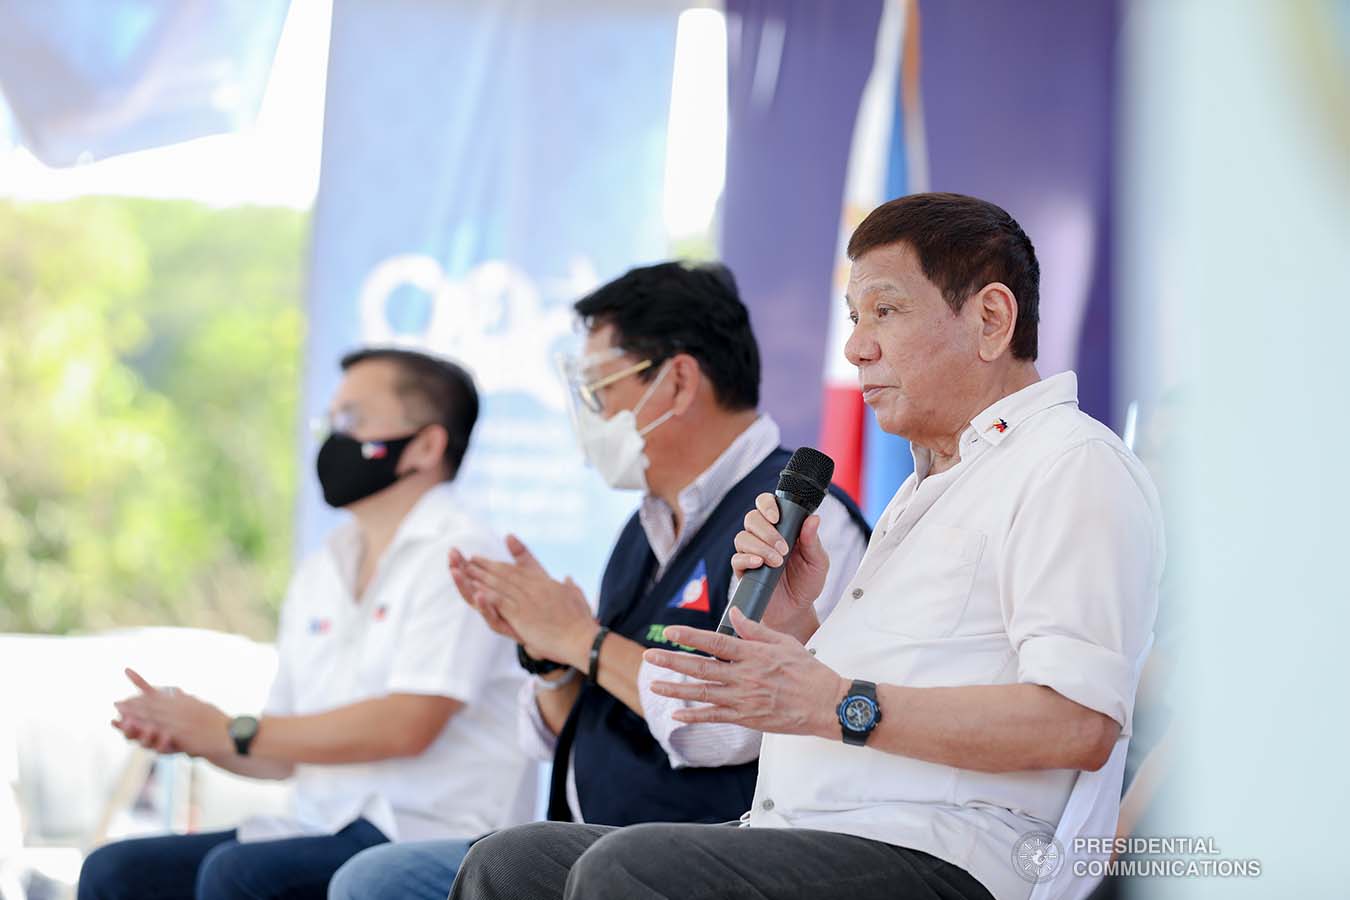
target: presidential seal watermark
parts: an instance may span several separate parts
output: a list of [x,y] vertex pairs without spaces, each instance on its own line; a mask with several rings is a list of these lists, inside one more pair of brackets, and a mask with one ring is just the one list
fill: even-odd
[[1013,867],[1022,878],[1034,884],[1051,879],[1061,870],[1064,862],[1063,846],[1050,832],[1031,832],[1022,836],[1013,846],[1011,858]]

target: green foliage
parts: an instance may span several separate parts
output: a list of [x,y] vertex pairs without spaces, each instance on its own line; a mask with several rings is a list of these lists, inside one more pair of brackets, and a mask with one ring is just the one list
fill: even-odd
[[290,567],[303,312],[301,298],[306,215],[283,209],[245,208],[218,210],[187,202],[88,197],[61,204],[0,204],[0,630],[56,633],[140,624],[194,624],[264,636],[271,633]]

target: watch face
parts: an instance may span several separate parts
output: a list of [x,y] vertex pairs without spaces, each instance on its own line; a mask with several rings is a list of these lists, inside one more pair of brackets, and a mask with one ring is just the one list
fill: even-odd
[[843,709],[843,719],[846,726],[853,731],[864,732],[871,728],[876,717],[876,707],[869,698],[857,696],[846,699]]
[[256,732],[258,727],[258,722],[255,717],[245,716],[241,716],[231,720],[229,727],[229,733],[231,738],[237,740],[244,740],[251,739]]

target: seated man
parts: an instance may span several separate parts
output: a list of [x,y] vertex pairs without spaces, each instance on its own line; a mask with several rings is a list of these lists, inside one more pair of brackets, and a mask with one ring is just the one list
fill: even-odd
[[[912,441],[916,469],[892,500],[840,602],[822,623],[809,603],[823,587],[826,554],[805,532],[771,601],[777,621],[757,623],[732,613],[739,638],[681,625],[666,630],[668,640],[704,651],[708,656],[647,650],[647,661],[699,680],[654,684],[653,692],[704,704],[675,714],[683,722],[738,724],[765,732],[755,794],[740,828],[653,823],[618,830],[597,824],[533,824],[498,832],[472,847],[451,896],[476,900],[554,898],[758,897],[863,900],[923,897],[1022,899],[1045,873],[1046,856],[1018,854],[1054,830],[1080,772],[1120,760],[1116,741],[1129,731],[1139,663],[1153,626],[1163,554],[1161,516],[1154,488],[1140,463],[1107,428],[1079,411],[1072,372],[1041,380],[1036,370],[1038,266],[1030,240],[1008,213],[982,200],[951,194],[919,194],[892,201],[872,212],[851,237],[847,303],[855,325],[845,351],[880,427]],[[778,564],[775,499],[760,495],[736,539],[736,569]]]
[[331,433],[318,453],[317,471],[326,501],[353,513],[296,572],[283,608],[278,639],[279,670],[261,718],[235,717],[183,692],[155,688],[128,670],[141,694],[116,705],[122,717],[114,724],[131,738],[163,752],[186,752],[240,775],[295,781],[293,818],[247,820],[234,831],[130,840],[101,847],[85,861],[79,884],[79,898],[324,898],[331,875],[355,852],[388,841],[471,836],[528,818],[534,768],[518,750],[513,720],[499,711],[512,703],[521,681],[510,642],[495,634],[459,599],[443,564],[451,545],[487,555],[499,552],[500,540],[463,513],[453,484],[477,416],[479,400],[469,375],[451,363],[403,350],[365,350],[343,359],[344,376],[331,405]]
[[[618,538],[602,580],[597,617],[575,584],[553,580],[517,539],[507,538],[514,563],[498,563],[460,547],[450,558],[456,582],[493,628],[522,644],[523,662],[538,675],[521,693],[521,735],[535,756],[554,759],[549,818],[615,825],[657,821],[718,822],[738,817],[752,797],[761,733],[735,725],[689,725],[676,718],[693,703],[656,694],[650,686],[659,672],[642,658],[645,648],[677,646],[665,633],[672,624],[716,628],[731,594],[733,540],[755,495],[773,490],[790,453],[779,447],[779,427],[757,411],[760,374],[758,347],[731,275],[724,267],[669,263],[633,270],[578,302],[575,308],[587,329],[584,357],[571,365],[575,424],[587,459],[613,488],[645,491],[641,504]],[[333,880],[333,900],[415,899],[444,900],[467,848],[466,842],[376,847],[354,858]],[[864,551],[867,526],[847,495],[833,488],[807,533],[841,563],[818,590],[823,614]]]

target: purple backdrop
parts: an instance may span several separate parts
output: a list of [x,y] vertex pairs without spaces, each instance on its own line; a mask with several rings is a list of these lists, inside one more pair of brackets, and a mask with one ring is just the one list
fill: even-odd
[[726,180],[722,214],[721,252],[737,277],[765,358],[762,407],[780,422],[785,446],[813,444],[819,439],[824,351],[832,280],[845,173],[860,94],[869,73],[881,0],[830,4],[812,0],[727,0],[729,87],[729,121]]
[[1070,367],[1078,370],[1082,409],[1112,423],[1111,259],[1110,226],[1119,11],[1116,1],[1040,0],[1035,3],[981,0],[921,2],[922,76],[932,189],[972,194],[996,202],[1019,220],[1035,244],[1042,268],[1041,372],[1044,376]]

